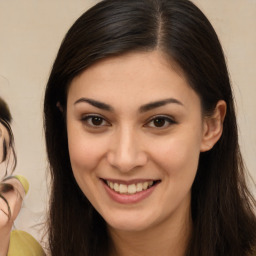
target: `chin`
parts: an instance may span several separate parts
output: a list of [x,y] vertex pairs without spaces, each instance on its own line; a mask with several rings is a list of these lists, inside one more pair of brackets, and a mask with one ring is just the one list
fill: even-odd
[[130,216],[126,216],[114,218],[105,219],[107,223],[107,225],[112,229],[127,232],[140,232],[146,230],[151,226],[153,225],[153,221],[151,221],[140,215],[141,216],[136,215]]
[[115,223],[112,225],[110,225],[107,223],[112,229],[121,231],[126,232],[141,232],[147,229],[149,225],[147,224],[137,223],[133,223],[128,222],[124,223]]

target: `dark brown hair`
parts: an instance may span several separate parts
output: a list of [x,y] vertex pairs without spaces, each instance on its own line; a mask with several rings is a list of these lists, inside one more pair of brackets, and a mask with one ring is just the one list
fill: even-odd
[[108,255],[111,241],[106,228],[106,223],[91,205],[79,188],[73,176],[68,151],[65,117],[55,105],[60,103],[65,113],[68,87],[71,81],[87,68],[101,59],[122,54],[133,51],[150,51],[157,50],[161,51],[181,69],[190,85],[200,97],[204,114],[211,114],[219,100],[224,100],[227,105],[227,111],[224,123],[222,136],[213,149],[200,155],[198,170],[192,189],[192,198],[191,207],[193,222],[193,233],[187,249],[187,255],[194,256],[211,256],[248,255],[252,254],[256,239],[255,201],[248,190],[245,181],[244,167],[238,143],[238,134],[231,86],[222,48],[213,27],[205,16],[194,4],[187,0],[106,0],[97,4],[81,16],[68,31],[62,43],[52,69],[46,89],[44,107],[44,121],[47,151],[49,160],[52,180],[52,185],[49,220],[49,242],[52,255],[78,255],[97,256]]

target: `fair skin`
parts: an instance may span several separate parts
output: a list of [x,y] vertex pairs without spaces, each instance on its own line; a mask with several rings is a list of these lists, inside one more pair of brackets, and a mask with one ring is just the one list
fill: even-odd
[[[14,189],[7,192],[3,192],[1,193],[8,202],[10,209],[11,215],[9,216],[8,206],[4,200],[0,197],[0,239],[1,243],[0,250],[0,255],[7,255],[9,244],[10,239],[10,235],[14,221],[18,215],[21,208],[23,199],[25,195],[24,189],[21,183],[16,178],[12,178],[4,181],[4,183],[12,185]],[[0,164],[4,165],[7,158],[8,160],[9,152],[9,135],[7,130],[5,126],[0,123],[0,160],[1,158]]]
[[113,255],[125,256],[152,255],[184,255],[186,246],[191,233],[192,224],[190,211],[191,187],[196,174],[200,152],[210,150],[221,135],[226,106],[224,101],[218,102],[215,112],[212,117],[203,118],[199,97],[191,88],[182,74],[173,68],[160,52],[151,52],[132,53],[105,59],[93,65],[73,80],[68,91],[67,108],[67,127],[70,157],[72,167],[75,178],[82,191],[105,220],[108,226],[109,232],[114,244]]

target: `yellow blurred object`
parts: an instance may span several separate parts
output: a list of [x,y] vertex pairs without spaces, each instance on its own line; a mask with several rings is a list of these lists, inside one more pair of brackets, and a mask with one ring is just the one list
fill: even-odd
[[26,195],[29,189],[29,183],[25,177],[21,175],[17,175],[13,176],[13,177],[19,180],[23,187],[25,191],[25,193]]
[[11,233],[9,249],[8,254],[7,256],[44,256],[46,255],[41,246],[31,235],[26,232],[18,230],[13,230]]

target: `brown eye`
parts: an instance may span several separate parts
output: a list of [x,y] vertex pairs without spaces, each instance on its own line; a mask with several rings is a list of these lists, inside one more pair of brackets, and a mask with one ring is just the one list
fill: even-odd
[[87,126],[95,128],[99,128],[104,126],[108,126],[110,125],[103,117],[95,115],[88,115],[83,118],[82,119],[82,120]]
[[170,118],[171,117],[163,116],[157,116],[153,118],[146,124],[151,128],[166,128],[172,125],[173,124],[177,123]]
[[153,120],[153,123],[155,127],[161,127],[165,126],[166,122],[167,121],[163,118],[157,118]]
[[91,123],[95,126],[99,126],[102,125],[103,121],[103,118],[95,116],[96,117],[92,117],[91,119]]

